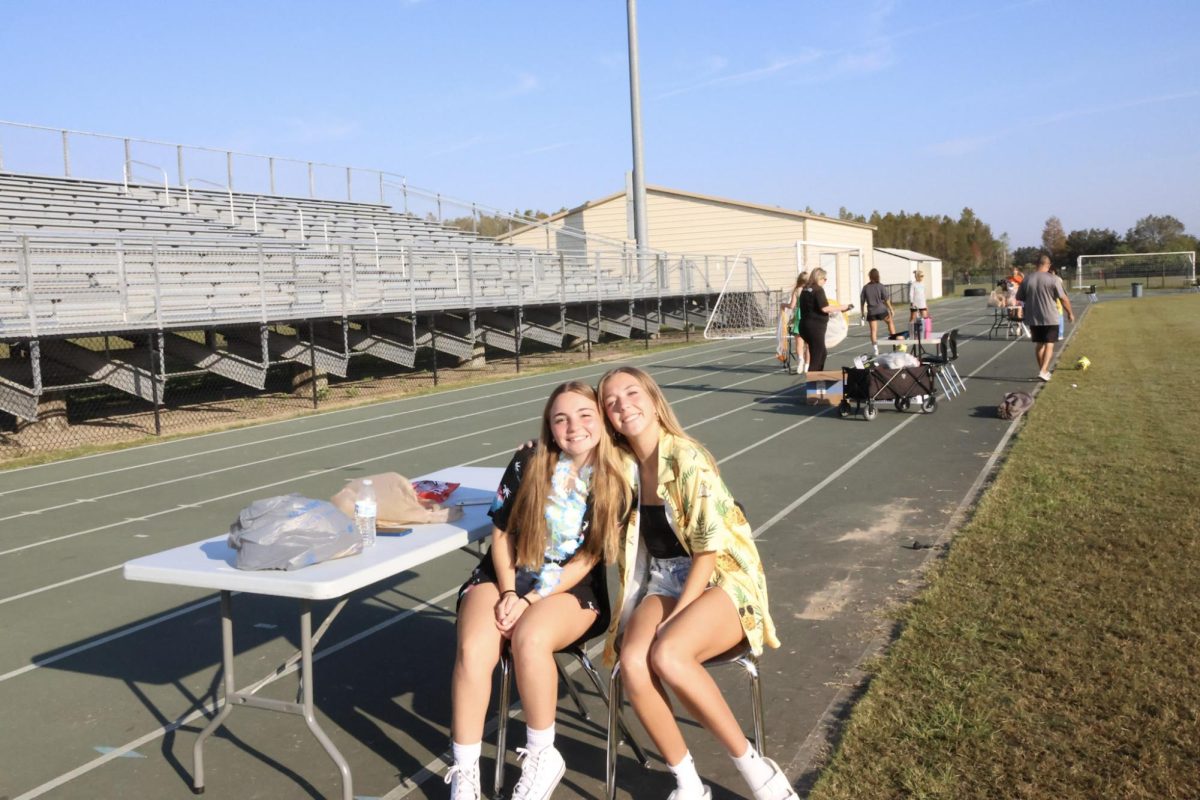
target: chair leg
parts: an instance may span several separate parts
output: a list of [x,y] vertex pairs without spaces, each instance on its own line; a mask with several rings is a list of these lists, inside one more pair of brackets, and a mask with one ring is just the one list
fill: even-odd
[[737,660],[749,674],[751,685],[751,695],[755,743],[755,748],[761,755],[765,753],[765,725],[759,665],[756,657],[750,655]]
[[965,382],[960,375],[956,367],[955,367],[952,362],[947,365],[948,372],[949,371],[957,383],[958,389],[960,393],[966,390]]
[[[648,759],[637,740],[627,726],[618,705],[616,716],[619,729],[622,739],[618,741],[618,746],[623,740],[631,748],[640,764],[644,767],[649,767]],[[606,707],[609,707],[609,695],[598,672],[586,654],[581,650],[575,653],[583,669],[594,685],[604,702]]]
[[614,665],[610,675],[608,695],[608,720],[606,736],[606,800],[615,800],[616,794],[616,772],[618,739],[619,711],[622,701],[622,692],[620,678],[620,661]]
[[511,698],[511,684],[512,662],[511,653],[506,646],[502,653],[500,661],[500,692],[498,708],[497,743],[493,784],[493,797],[499,799],[503,790],[506,755],[506,740]]
[[555,658],[555,664],[560,682],[565,686],[568,693],[577,707],[580,715],[584,720],[592,721],[586,707],[582,701],[574,682],[565,672],[560,662]]

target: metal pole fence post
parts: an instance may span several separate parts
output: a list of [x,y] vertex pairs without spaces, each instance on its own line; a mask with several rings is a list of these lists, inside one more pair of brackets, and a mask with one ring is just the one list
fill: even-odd
[[160,403],[155,362],[155,336],[152,332],[147,338],[149,361],[149,367],[154,420],[154,431],[156,436],[161,435],[161,428]]
[[311,391],[313,408],[317,409],[319,405],[317,378],[314,324],[310,318],[308,325],[310,360],[310,378],[312,389]]
[[[226,152],[227,172],[227,186],[231,193],[234,187],[233,155],[231,150]],[[231,217],[233,213],[231,209]]]
[[309,190],[309,198],[311,199],[315,197],[315,188],[314,167],[312,162],[307,162],[307,167]]
[[124,153],[124,171],[127,185],[132,177],[131,141],[126,137],[123,141]]
[[433,383],[435,387],[439,384],[437,337],[436,312],[432,312],[430,316],[431,344],[432,360],[432,371]]
[[347,201],[353,202],[352,187],[352,171],[351,167],[346,167],[346,179]]
[[62,147],[64,170],[64,177],[71,177],[69,143],[69,136],[68,131],[62,130],[61,134],[62,142]]
[[515,344],[515,364],[516,372],[520,374],[521,364],[521,352],[522,336],[521,334],[523,322],[523,307],[518,304],[514,317],[515,323],[515,334],[514,338]]
[[648,350],[650,343],[650,333],[648,323],[647,306],[648,302],[647,298],[643,295],[642,304],[642,316],[644,332],[645,344],[644,349]]
[[178,184],[180,186],[185,186],[186,182],[184,164],[183,146],[178,144],[176,148],[177,162]]

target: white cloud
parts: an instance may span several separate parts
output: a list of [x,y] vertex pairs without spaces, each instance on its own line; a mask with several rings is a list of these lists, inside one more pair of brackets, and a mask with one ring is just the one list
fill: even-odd
[[1031,128],[1048,127],[1064,122],[1090,116],[1109,114],[1145,106],[1200,98],[1200,90],[1190,90],[1173,94],[1152,96],[1104,106],[1086,107],[1066,110],[1038,118],[1031,119],[1018,125],[996,131],[989,135],[956,137],[929,145],[926,150],[934,155],[957,157],[975,152],[990,144]]
[[438,149],[430,151],[427,155],[433,157],[448,155],[477,147],[487,142],[487,137],[480,135],[475,135],[468,139],[453,143],[448,144]]
[[[659,94],[656,98],[661,99],[716,86],[737,85],[761,81],[785,74],[794,68],[817,62],[822,56],[822,52],[814,48],[809,48],[796,55],[776,59],[765,65],[725,75],[718,75],[706,80]],[[720,66],[724,67],[726,61],[722,59]],[[709,63],[715,66],[715,60]]]
[[569,146],[569,142],[558,142],[525,150],[515,154],[516,157],[521,157],[540,154],[565,148]]
[[287,118],[282,121],[285,128],[281,135],[286,141],[304,144],[333,141],[342,141],[350,138],[359,132],[361,126],[357,121],[337,120],[325,120],[315,121],[303,118]]
[[495,94],[493,99],[506,99],[529,94],[536,91],[541,88],[541,83],[536,75],[529,73],[519,73],[514,83]]

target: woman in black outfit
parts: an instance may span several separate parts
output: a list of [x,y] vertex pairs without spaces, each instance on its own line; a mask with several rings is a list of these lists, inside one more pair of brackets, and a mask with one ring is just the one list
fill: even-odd
[[821,371],[825,370],[826,352],[825,338],[830,314],[848,312],[854,305],[830,305],[827,299],[824,288],[826,280],[826,270],[817,267],[809,275],[808,283],[800,294],[801,326],[801,335],[808,346],[810,355],[808,371]]

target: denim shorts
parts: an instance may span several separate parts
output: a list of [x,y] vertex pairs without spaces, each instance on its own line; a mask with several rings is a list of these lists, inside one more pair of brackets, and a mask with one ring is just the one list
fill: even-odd
[[692,561],[691,555],[665,559],[650,558],[650,573],[646,588],[646,596],[653,595],[660,595],[676,599],[681,596],[685,582],[690,572]]

